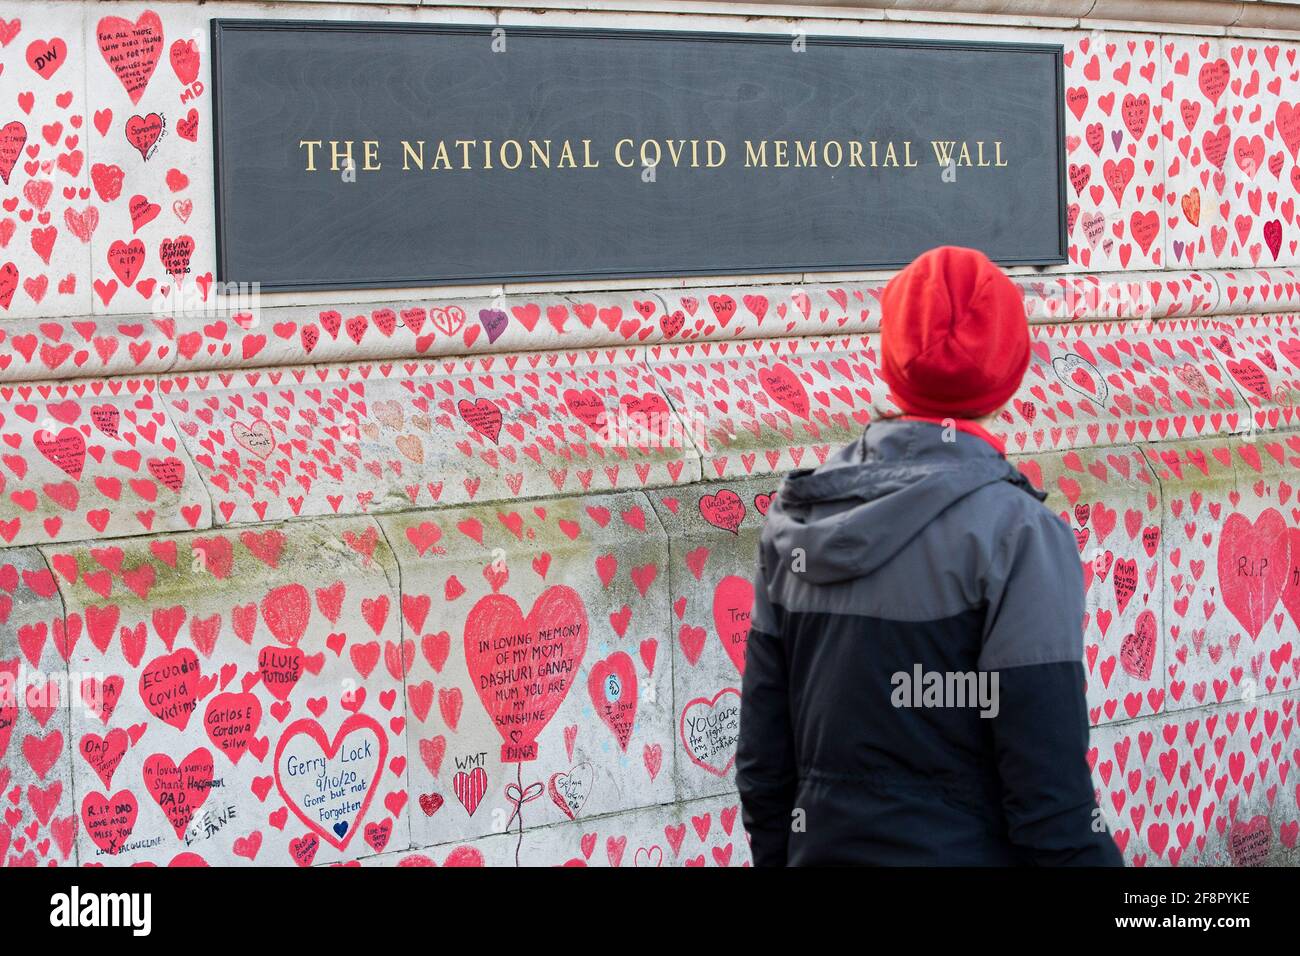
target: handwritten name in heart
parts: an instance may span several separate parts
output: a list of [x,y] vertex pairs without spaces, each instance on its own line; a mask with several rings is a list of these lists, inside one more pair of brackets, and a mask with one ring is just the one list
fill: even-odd
[[385,731],[372,717],[357,713],[344,720],[331,740],[318,722],[310,718],[300,719],[286,729],[277,746],[275,757],[275,781],[280,794],[294,814],[319,837],[340,850],[345,849],[357,831],[378,788],[379,780],[387,761],[388,743]]

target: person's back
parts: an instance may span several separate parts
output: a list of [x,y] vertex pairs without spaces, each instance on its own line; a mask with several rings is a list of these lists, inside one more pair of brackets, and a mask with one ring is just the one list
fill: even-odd
[[891,283],[884,299],[883,371],[899,406],[915,414],[878,422],[817,469],[792,472],[783,483],[763,530],[743,686],[737,781],[757,865],[911,865],[1120,864],[1119,854],[1101,822],[1085,757],[1088,741],[1082,662],[1083,575],[1071,533],[978,421],[1003,405],[1019,383],[1028,361],[1028,331],[1017,287],[977,252],[947,248],[929,252]]

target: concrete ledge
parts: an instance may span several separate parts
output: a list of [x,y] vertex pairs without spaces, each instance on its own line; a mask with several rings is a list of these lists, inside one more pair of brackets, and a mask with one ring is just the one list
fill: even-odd
[[[243,372],[251,368],[278,369],[350,362],[417,362],[455,364],[473,355],[505,355],[538,350],[632,350],[636,347],[879,331],[880,296],[892,272],[873,279],[706,286],[557,294],[508,293],[493,297],[436,297],[321,306],[249,306],[200,318],[144,314],[59,320],[17,319],[0,339],[0,382],[33,382],[123,375]],[[1031,322],[1146,319],[1300,307],[1300,293],[1293,270],[1238,270],[1017,275]]]

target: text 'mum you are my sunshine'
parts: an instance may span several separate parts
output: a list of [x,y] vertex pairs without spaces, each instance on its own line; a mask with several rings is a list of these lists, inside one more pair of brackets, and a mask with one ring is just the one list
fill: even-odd
[[402,140],[395,149],[377,140],[341,140],[301,139],[298,145],[305,172],[377,172],[395,167],[403,172],[473,170],[535,171],[601,168],[606,162],[627,169],[666,165],[675,168],[712,169],[727,165],[740,152],[745,168],[768,169],[801,168],[915,169],[931,156],[938,167],[1007,168],[1002,140],[933,140],[918,143],[911,140],[793,140],[781,139],[745,140],[742,146],[729,151],[725,143],[716,139],[637,140],[622,137],[601,150],[590,140],[518,139]]

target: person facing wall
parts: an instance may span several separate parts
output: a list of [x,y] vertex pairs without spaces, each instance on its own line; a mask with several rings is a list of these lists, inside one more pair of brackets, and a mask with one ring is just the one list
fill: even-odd
[[1017,390],[1029,364],[1030,342],[1022,291],[978,250],[942,246],[920,256],[889,283],[882,298],[882,374],[903,414],[872,422],[859,438],[815,469],[794,470],[784,479],[761,534],[742,692],[737,782],[755,865],[1123,865],[1096,803],[1086,757],[1089,736],[1082,659],[1084,596],[1080,561],[1071,531],[1043,502],[1046,496],[1006,459],[1004,445],[987,427]]

